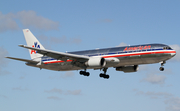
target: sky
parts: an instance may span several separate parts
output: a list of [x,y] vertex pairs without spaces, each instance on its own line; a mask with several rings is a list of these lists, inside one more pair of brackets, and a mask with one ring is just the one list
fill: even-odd
[[[84,111],[133,111],[180,111],[180,92],[179,87],[180,75],[179,73],[180,59],[180,5],[180,0],[92,0],[50,0],[52,1],[33,0],[29,1],[25,0],[2,0],[0,6],[0,111]],[[113,47],[127,45],[134,45],[150,43],[161,43],[169,45],[178,52],[176,56],[170,60],[166,61],[163,72],[159,71],[160,63],[154,64],[140,65],[138,72],[132,73],[125,73],[117,71],[113,68],[109,68],[107,72],[110,76],[109,80],[98,77],[102,71],[98,70],[87,70],[91,73],[89,77],[81,76],[78,71],[54,71],[26,66],[24,62],[3,58],[7,56],[30,59],[28,50],[17,46],[20,44],[26,45],[22,29],[30,29],[46,49],[63,52],[70,51],[75,51],[91,49]]]

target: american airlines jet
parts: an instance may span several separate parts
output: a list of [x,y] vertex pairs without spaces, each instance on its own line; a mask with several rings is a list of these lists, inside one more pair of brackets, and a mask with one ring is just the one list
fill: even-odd
[[31,55],[31,60],[18,58],[11,57],[7,57],[7,58],[26,62],[26,65],[36,67],[42,69],[46,69],[58,71],[59,71],[82,70],[78,73],[85,76],[89,76],[91,74],[85,70],[90,69],[99,69],[104,71],[99,76],[103,78],[108,79],[110,75],[106,74],[108,67],[112,67],[116,69],[116,71],[122,71],[126,73],[132,72],[136,72],[138,69],[138,65],[144,64],[161,63],[160,71],[164,70],[163,66],[166,62],[166,61],[170,59],[176,55],[176,51],[167,45],[161,44],[148,44],[131,46],[119,47],[109,48],[90,50],[71,52],[59,52],[45,49],[42,45],[30,31],[29,29],[24,29],[23,31],[27,44],[28,45],[18,45],[21,47],[29,49],[30,57]]

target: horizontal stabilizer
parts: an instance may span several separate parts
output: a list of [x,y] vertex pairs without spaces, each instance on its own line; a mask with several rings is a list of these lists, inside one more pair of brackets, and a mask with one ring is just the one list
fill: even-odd
[[33,63],[39,63],[39,61],[36,61],[24,59],[11,57],[5,57],[10,59],[17,60],[26,62]]

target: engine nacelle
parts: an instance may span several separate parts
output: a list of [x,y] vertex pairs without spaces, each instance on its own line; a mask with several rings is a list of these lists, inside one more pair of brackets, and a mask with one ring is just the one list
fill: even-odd
[[123,71],[125,73],[135,72],[139,69],[138,65],[133,65],[135,66],[126,66],[120,67],[116,67],[116,71]]
[[91,57],[85,64],[86,66],[91,67],[104,67],[106,64],[106,62],[104,58],[100,57]]

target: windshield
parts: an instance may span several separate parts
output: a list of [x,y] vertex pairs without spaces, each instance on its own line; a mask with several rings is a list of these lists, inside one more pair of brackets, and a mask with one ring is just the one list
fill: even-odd
[[168,49],[173,49],[171,47],[167,46],[162,48],[165,50]]

